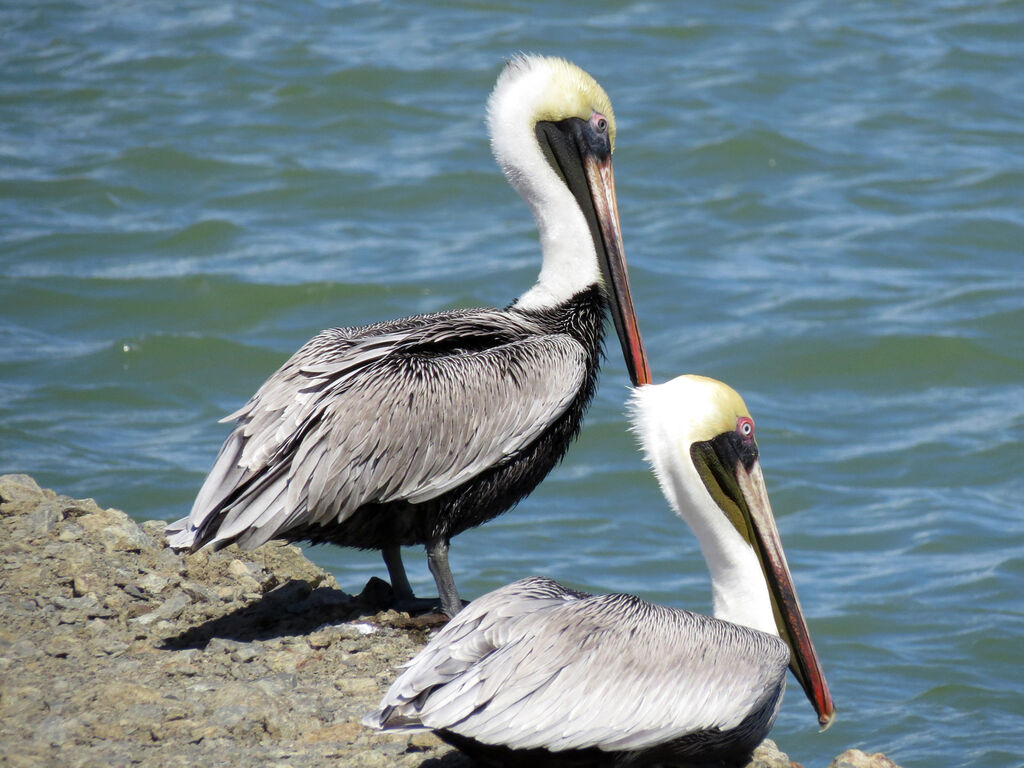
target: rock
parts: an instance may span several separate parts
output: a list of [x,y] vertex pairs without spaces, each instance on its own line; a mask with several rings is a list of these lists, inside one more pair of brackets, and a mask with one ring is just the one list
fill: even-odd
[[178,591],[173,594],[158,607],[154,610],[131,619],[130,621],[140,626],[145,626],[161,620],[176,618],[188,604],[191,603],[191,598],[182,591]]
[[46,535],[53,531],[64,518],[64,511],[61,504],[53,500],[46,500],[36,506],[34,510],[25,517],[25,527],[33,537]]
[[316,743],[326,741],[339,741],[347,743],[352,743],[360,735],[364,728],[359,722],[348,722],[329,726],[313,731],[308,732],[304,737],[305,742]]
[[247,644],[235,650],[231,655],[233,661],[240,663],[250,662],[256,659],[260,656],[261,650],[256,646],[252,644]]
[[867,754],[857,749],[850,749],[837,756],[828,768],[899,768],[897,764],[881,753]]
[[341,692],[347,695],[354,695],[369,694],[375,691],[379,687],[377,682],[374,678],[368,677],[340,677],[334,681],[335,687]]
[[236,579],[251,578],[251,572],[250,565],[239,559],[233,559],[228,566],[228,573]]
[[[431,630],[395,611],[380,612],[338,588],[334,578],[307,560],[296,546],[271,543],[249,553],[233,547],[183,556],[166,547],[161,520],[138,524],[118,510],[103,509],[91,499],[75,500],[41,488],[26,474],[0,476],[0,761],[5,766],[65,765],[74,768],[158,765],[176,768],[208,764],[259,765],[298,768],[473,768],[474,763],[429,733],[380,734],[362,727],[361,718],[377,704],[401,664],[421,649]],[[887,758],[850,751],[838,757],[831,768],[893,768]],[[751,768],[791,768],[794,764],[769,741],[759,748]],[[367,590],[379,598],[386,590],[378,584]]]
[[756,749],[750,762],[746,768],[800,768],[800,764],[791,761],[787,755],[779,750],[775,742],[770,739],[765,739]]
[[210,603],[218,601],[219,597],[215,592],[208,587],[199,583],[188,580],[180,582],[180,589],[184,592],[196,602],[205,602]]
[[83,643],[74,637],[62,634],[55,637],[48,641],[43,648],[44,653],[50,656],[61,658],[77,655],[83,650]]
[[23,515],[30,514],[44,498],[44,492],[32,477],[24,474],[10,474],[0,476],[0,515]]
[[267,654],[264,658],[264,663],[269,670],[278,673],[294,673],[298,668],[299,660],[293,653],[286,651],[275,651]]
[[408,740],[408,748],[415,751],[424,751],[436,747],[441,746],[443,742],[432,732],[420,732],[410,736]]
[[164,533],[166,526],[165,521],[155,520],[146,520],[140,526],[146,535],[156,542],[157,546],[166,547],[166,541]]
[[116,521],[104,528],[101,537],[105,547],[111,551],[120,551],[139,552],[144,549],[153,547],[150,539],[137,524],[129,519]]
[[73,522],[61,526],[58,538],[62,542],[69,542],[76,541],[85,535],[85,529],[77,523]]
[[135,586],[146,592],[153,594],[157,594],[163,590],[168,584],[170,580],[168,578],[157,573],[148,573],[139,577],[135,582]]
[[307,641],[312,649],[321,649],[330,647],[337,637],[336,633],[329,628],[325,628],[316,631],[308,636]]
[[83,597],[89,595],[95,597],[97,593],[103,590],[107,583],[101,574],[94,571],[82,571],[75,574],[72,581],[73,593],[76,597]]
[[53,746],[59,746],[67,741],[67,724],[64,719],[58,716],[51,716],[43,718],[36,726],[34,735],[36,741]]

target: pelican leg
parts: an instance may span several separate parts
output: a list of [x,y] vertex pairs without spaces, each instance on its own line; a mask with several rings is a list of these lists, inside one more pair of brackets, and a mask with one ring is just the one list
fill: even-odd
[[438,598],[417,598],[414,593],[408,580],[401,555],[400,547],[396,545],[382,549],[382,554],[389,573],[394,601],[389,607],[412,614],[436,613],[440,610]]
[[407,577],[402,559],[400,545],[388,546],[382,550],[382,555],[389,573],[392,589],[398,602],[414,600],[414,594]]
[[427,544],[428,565],[437,585],[442,611],[450,617],[454,617],[462,608],[463,604],[459,596],[455,581],[450,569],[448,559],[449,542],[447,538],[440,537],[432,540]]

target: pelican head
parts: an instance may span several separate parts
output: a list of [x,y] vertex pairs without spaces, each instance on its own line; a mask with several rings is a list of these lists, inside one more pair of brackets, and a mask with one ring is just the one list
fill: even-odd
[[813,706],[823,728],[831,724],[835,710],[825,678],[802,613],[765,488],[754,431],[754,423],[741,397],[726,384],[706,377],[686,375],[660,385],[636,388],[632,401],[633,423],[647,458],[673,508],[696,533],[711,573],[715,617],[780,636],[791,649],[790,667]]
[[494,154],[506,177],[528,204],[538,224],[544,261],[537,284],[515,303],[521,309],[545,309],[560,305],[593,285],[601,285],[607,298],[630,377],[635,385],[649,383],[650,374],[632,303],[618,213],[611,159],[617,129],[608,95],[588,73],[563,59],[531,55],[511,58],[501,74],[488,102],[488,123]]

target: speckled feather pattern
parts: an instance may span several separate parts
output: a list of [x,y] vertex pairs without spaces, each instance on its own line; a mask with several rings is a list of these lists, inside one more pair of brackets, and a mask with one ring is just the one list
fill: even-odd
[[684,764],[696,756],[708,761],[742,759],[769,731],[781,700],[790,651],[778,637],[702,615],[652,604],[634,596],[618,594],[593,596],[569,590],[548,579],[533,576],[494,591],[471,603],[430,642],[389,689],[379,711],[365,720],[370,726],[388,728],[430,728],[452,736],[461,747],[487,754],[489,744],[528,752],[538,764],[591,754],[596,764],[647,765],[655,761]]
[[190,516],[169,527],[172,546],[197,548],[209,542],[254,547],[272,538],[305,539],[368,548],[425,542],[435,536],[450,536],[503,512],[531,491],[564,454],[575,435],[594,391],[603,338],[604,297],[596,286],[557,309],[533,311],[477,309],[418,316],[357,328],[324,330],[294,354],[233,417],[238,420],[198,496]]

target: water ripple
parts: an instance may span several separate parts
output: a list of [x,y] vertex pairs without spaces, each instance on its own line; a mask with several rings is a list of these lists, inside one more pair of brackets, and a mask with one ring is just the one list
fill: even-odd
[[[176,517],[187,507],[228,428],[215,420],[239,406],[274,368],[318,329],[452,307],[506,303],[533,282],[539,259],[533,220],[494,166],[484,132],[483,106],[503,57],[517,50],[565,53],[598,75],[617,107],[616,180],[635,299],[657,380],[688,370],[723,377],[741,389],[757,418],[765,475],[798,586],[842,715],[833,730],[814,737],[807,705],[795,690],[787,698],[774,735],[798,760],[823,765],[847,745],[886,751],[907,768],[936,764],[999,768],[1019,760],[1019,645],[1023,636],[1020,446],[1024,439],[1024,273],[1021,269],[1024,114],[1019,62],[1024,20],[1014,2],[723,4],[711,10],[599,1],[580,9],[554,6],[541,16],[523,2],[425,8],[410,2],[239,6],[186,0],[171,11],[141,4],[5,3],[0,11],[0,471],[30,471],[47,484],[146,516]],[[708,583],[696,544],[667,508],[624,426],[626,378],[612,342],[599,391],[580,441],[551,478],[509,515],[458,538],[451,557],[464,589],[474,595],[529,573],[547,573],[581,588],[634,591],[667,603],[709,610]],[[379,555],[314,548],[350,590],[381,571]],[[415,587],[432,589],[422,557],[408,557]]]

